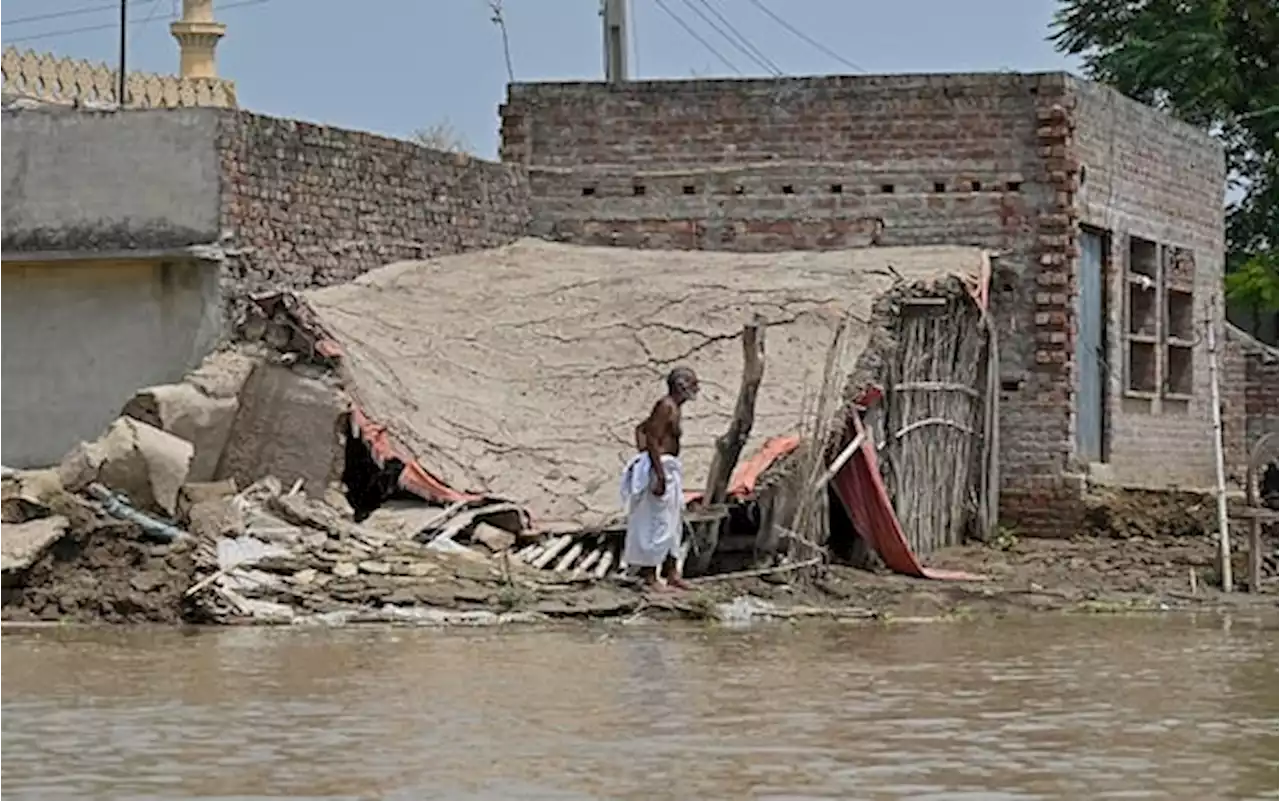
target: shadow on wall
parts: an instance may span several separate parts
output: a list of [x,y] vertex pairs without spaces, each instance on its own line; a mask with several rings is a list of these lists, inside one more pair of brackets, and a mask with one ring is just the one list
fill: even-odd
[[3,376],[5,387],[3,398],[3,463],[13,468],[53,465],[79,441],[98,437],[138,388],[178,380],[215,347],[221,332],[219,273],[216,263],[132,260],[28,263],[8,261],[3,264]]

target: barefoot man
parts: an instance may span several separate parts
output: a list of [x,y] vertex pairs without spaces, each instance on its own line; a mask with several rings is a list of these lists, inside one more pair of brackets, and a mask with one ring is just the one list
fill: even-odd
[[642,578],[650,587],[659,588],[659,572],[671,588],[686,589],[690,587],[680,576],[678,564],[682,533],[683,485],[680,460],[681,406],[696,397],[699,388],[696,374],[689,367],[675,367],[667,377],[668,394],[659,400],[648,417],[635,430],[637,451],[624,470],[621,489],[623,506],[627,514],[627,527],[623,558],[628,565],[640,568]]

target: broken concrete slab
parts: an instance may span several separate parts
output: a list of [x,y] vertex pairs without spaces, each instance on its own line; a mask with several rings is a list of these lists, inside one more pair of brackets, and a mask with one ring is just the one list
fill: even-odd
[[341,473],[344,429],[340,424],[347,409],[346,399],[337,389],[324,381],[297,373],[282,365],[259,363],[253,370],[242,390],[237,413],[215,474],[216,479],[232,478],[240,486],[247,487],[265,476],[274,476],[287,488],[301,478],[305,492],[319,497]]
[[3,536],[0,540],[0,570],[6,571],[23,569],[31,564],[46,548],[65,534],[70,523],[66,517],[56,515],[20,523],[5,524]]
[[125,495],[136,508],[160,513],[172,517],[176,510],[178,491],[186,481],[194,449],[190,442],[133,418],[122,417],[116,420],[102,437],[93,442],[83,442],[71,451],[58,467],[58,477],[67,491],[78,492],[86,490],[90,484],[99,483],[117,493]]
[[192,481],[203,482],[212,480],[229,437],[239,404],[236,396],[222,397],[209,397],[193,384],[183,383],[154,386],[139,390],[124,406],[121,415],[138,420],[192,443],[194,450],[189,476]]

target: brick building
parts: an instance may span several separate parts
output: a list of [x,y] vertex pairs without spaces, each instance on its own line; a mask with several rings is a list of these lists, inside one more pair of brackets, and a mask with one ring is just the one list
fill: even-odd
[[1061,74],[1000,73],[645,82],[616,87],[599,83],[513,84],[502,112],[502,159],[528,168],[533,232],[568,242],[704,249],[777,250],[880,245],[962,244],[984,246],[998,254],[999,277],[993,289],[1000,330],[1003,515],[1028,533],[1071,530],[1081,512],[1080,495],[1089,481],[1128,486],[1210,488],[1214,481],[1208,354],[1203,324],[1222,303],[1224,158],[1221,147],[1204,133],[1102,87]]

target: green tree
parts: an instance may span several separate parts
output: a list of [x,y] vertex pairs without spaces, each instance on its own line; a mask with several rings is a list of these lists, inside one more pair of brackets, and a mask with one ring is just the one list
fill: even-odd
[[1226,209],[1228,297],[1257,311],[1277,311],[1277,137],[1278,49],[1277,0],[1063,0],[1052,24],[1051,40],[1060,52],[1081,57],[1087,76],[1213,133],[1225,146],[1230,190]]

